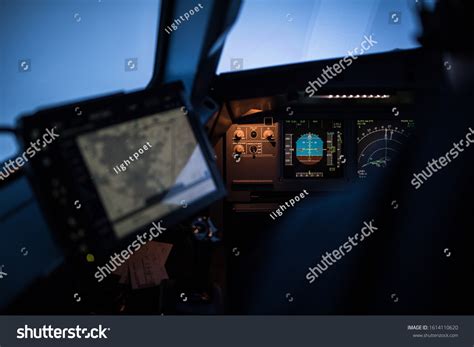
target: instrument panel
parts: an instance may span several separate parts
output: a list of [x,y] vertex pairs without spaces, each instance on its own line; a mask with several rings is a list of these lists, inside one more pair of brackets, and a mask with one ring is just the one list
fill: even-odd
[[233,124],[227,132],[226,141],[227,182],[229,183],[228,190],[237,190],[244,191],[246,190],[271,186],[277,181],[279,168],[278,166],[280,147],[279,125],[272,121],[259,124]]
[[349,119],[342,117],[327,118],[295,117],[268,122],[268,118],[261,123],[243,124],[234,124],[229,128],[226,138],[226,180],[230,201],[243,201],[262,194],[270,196],[275,193],[305,189],[316,191],[326,191],[343,190],[347,181],[368,178],[373,173],[388,169],[407,142],[415,127],[414,120],[401,120],[363,119],[363,113],[359,119]]
[[233,132],[232,140],[234,156],[235,158],[250,157],[254,158],[257,157],[274,156],[274,152],[273,150],[276,144],[276,126],[272,125],[262,125],[254,124],[256,125],[241,126],[237,126]]

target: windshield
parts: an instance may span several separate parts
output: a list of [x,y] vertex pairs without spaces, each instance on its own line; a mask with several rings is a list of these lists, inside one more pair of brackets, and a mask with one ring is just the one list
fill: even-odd
[[[411,49],[419,46],[416,38],[421,29],[416,10],[417,0],[245,0],[238,19],[227,39],[218,68],[218,73],[231,72],[280,65],[342,57],[363,41],[366,34],[378,42],[370,50],[369,54],[392,51],[398,49]],[[428,4],[432,8],[436,0],[429,0]]]
[[[19,114],[32,111],[37,108],[122,91],[141,89],[147,85],[152,76],[154,66],[157,30],[160,8],[160,0],[98,0],[90,1],[24,0],[1,0],[0,5],[0,126],[12,126]],[[16,142],[10,137],[0,135],[0,161],[16,153]]]

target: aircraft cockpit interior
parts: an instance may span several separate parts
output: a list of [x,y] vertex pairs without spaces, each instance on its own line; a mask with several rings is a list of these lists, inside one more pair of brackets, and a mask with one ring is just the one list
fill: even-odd
[[470,136],[474,133],[471,113],[473,73],[472,6],[469,1],[347,0],[281,1],[166,0],[74,1],[66,3],[5,0],[0,11],[0,77],[0,294],[0,310],[6,314],[189,315],[460,315],[473,313],[472,256],[472,152]]

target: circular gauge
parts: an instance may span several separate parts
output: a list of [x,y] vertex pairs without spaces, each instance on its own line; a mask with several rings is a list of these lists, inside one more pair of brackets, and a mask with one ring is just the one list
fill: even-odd
[[306,133],[299,137],[296,143],[296,157],[301,164],[310,165],[314,165],[321,161],[323,157],[323,141],[318,135],[310,133]]
[[358,148],[358,171],[359,177],[366,177],[371,171],[385,168],[394,160],[395,156],[399,153],[410,133],[413,123],[412,121],[401,121],[397,122],[381,121],[358,121],[358,134],[357,138]]

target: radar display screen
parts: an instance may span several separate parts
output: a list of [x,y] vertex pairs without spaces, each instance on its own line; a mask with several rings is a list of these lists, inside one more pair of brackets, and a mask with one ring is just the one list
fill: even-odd
[[188,204],[207,196],[217,189],[209,168],[187,118],[181,110],[177,108],[108,127],[84,134],[77,138],[78,145],[117,237],[124,238],[136,229],[181,208],[182,201]]
[[384,168],[390,165],[402,148],[407,139],[414,128],[414,120],[357,120],[357,135],[358,153],[357,157],[358,163],[358,176],[365,179],[370,173]]
[[285,120],[284,125],[284,163],[283,174],[284,178],[343,178],[343,169],[341,163],[343,136],[343,125],[342,121],[328,120],[315,120]]

